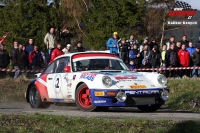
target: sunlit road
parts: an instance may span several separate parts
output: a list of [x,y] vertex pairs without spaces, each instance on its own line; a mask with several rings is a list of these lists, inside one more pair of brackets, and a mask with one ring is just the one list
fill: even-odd
[[102,118],[128,118],[136,118],[155,119],[175,120],[200,120],[200,113],[194,113],[183,111],[174,111],[167,109],[161,109],[156,112],[150,113],[144,113],[140,112],[137,108],[111,108],[106,112],[84,112],[78,109],[75,105],[61,106],[57,106],[53,104],[51,106],[49,109],[32,109],[28,103],[0,103],[0,114],[6,114],[4,113],[13,114],[32,114],[36,113],[49,114],[57,115],[72,116],[91,117]]

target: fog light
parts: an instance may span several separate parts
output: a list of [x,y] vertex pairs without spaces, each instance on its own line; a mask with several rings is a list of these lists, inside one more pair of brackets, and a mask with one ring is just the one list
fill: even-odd
[[163,90],[161,93],[161,97],[165,102],[169,97],[169,92],[167,90]]
[[116,94],[116,99],[120,102],[124,102],[126,100],[127,96],[125,93],[120,91],[121,92],[118,92],[117,96]]

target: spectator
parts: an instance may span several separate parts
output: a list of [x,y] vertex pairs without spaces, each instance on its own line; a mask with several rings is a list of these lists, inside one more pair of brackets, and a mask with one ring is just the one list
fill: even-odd
[[[189,67],[190,63],[190,54],[186,49],[186,45],[184,42],[181,47],[182,49],[179,50],[178,55],[179,60],[181,67]],[[182,70],[180,75],[184,78],[187,77],[189,77],[189,72],[186,68],[186,70]]]
[[[144,43],[143,41],[142,46],[141,44],[139,50],[140,48],[140,52],[142,52],[144,48],[144,47],[146,44],[149,45],[148,42],[148,37],[145,37],[144,39]],[[150,47],[147,48],[150,50]]]
[[68,43],[65,48],[61,51],[65,52],[63,53],[66,54],[70,53],[71,47],[70,43],[69,45]]
[[157,39],[153,38],[150,43],[149,48],[150,46],[150,50],[152,50],[154,46],[155,46],[159,47],[157,43],[156,44],[156,40]]
[[49,33],[46,34],[44,39],[44,43],[46,44],[48,52],[47,62],[51,61],[50,60],[50,56],[53,49],[55,48],[56,44],[56,37],[55,32],[53,27],[51,27]]
[[147,43],[146,45],[145,43],[143,51],[140,53],[141,64],[142,62],[142,61],[144,58],[147,62],[148,63],[149,63],[149,59],[150,51],[148,47],[149,47]]
[[136,67],[137,68],[139,68],[140,62],[140,53],[137,47],[139,45],[135,44],[134,43],[133,49],[130,50],[129,55],[130,60],[133,60]]
[[38,50],[38,46],[36,45],[34,45],[34,49],[32,51],[29,55],[29,63],[31,67],[31,69],[35,70],[36,69],[41,69],[44,63],[43,56],[42,58],[42,53]]
[[[10,57],[9,54],[5,48],[5,45],[1,44],[0,45],[0,68],[5,68],[9,65],[10,61]],[[4,78],[6,75],[6,71],[2,71],[1,73],[0,71],[0,78]]]
[[[166,55],[165,59],[166,57],[166,63],[167,67],[171,68],[172,67],[177,67],[178,65],[178,55],[175,49],[175,45],[176,44],[172,43],[171,42],[169,50],[167,50]],[[169,73],[169,77],[172,77],[170,78],[178,76],[177,74],[177,71],[175,70],[170,70]],[[176,77],[178,78],[180,77]]]
[[[12,57],[14,52],[18,47],[18,41],[14,41],[13,47],[10,52],[10,58],[12,62]],[[14,68],[14,67],[13,66],[13,68]]]
[[181,44],[185,44],[186,45],[186,49],[189,45],[189,41],[187,40],[187,36],[185,35],[183,35],[182,38],[181,42],[180,40]]
[[[152,51],[151,52],[149,56],[150,62],[152,66],[152,68],[160,68],[161,60],[161,55],[159,51],[157,46],[154,46]],[[154,73],[154,70],[153,71]],[[158,73],[158,70],[157,71]]]
[[[162,47],[161,58],[162,59],[161,64],[161,68],[166,68],[166,58],[165,60],[166,54],[166,46],[165,43]],[[163,74],[166,75],[166,70],[165,71],[164,69]]]
[[78,40],[77,45],[74,49],[74,52],[85,52],[85,48],[82,46],[82,42],[80,40],[79,42]]
[[58,43],[56,48],[51,52],[51,61],[49,62],[53,62],[55,58],[64,54],[61,48],[61,44]]
[[134,60],[130,60],[129,67],[130,70],[132,71],[137,68],[136,67]]
[[125,64],[126,62],[126,58],[127,60],[126,56],[127,57],[128,48],[128,44],[126,42],[125,38],[123,38],[120,44],[119,43],[121,54],[121,59],[122,59]]
[[[200,65],[200,45],[198,45],[196,46],[196,50],[197,51],[193,52],[192,56],[192,60],[194,64],[194,67],[199,67]],[[200,71],[199,73],[199,69],[195,69],[193,75],[191,76],[195,77],[199,77]]]
[[[148,62],[145,58],[144,60],[143,58],[141,68],[146,69],[144,68],[149,68]],[[147,71],[146,70],[146,72],[147,72]]]
[[[23,44],[20,43],[18,47],[14,52],[13,54],[12,63],[14,67],[14,69],[19,70],[24,70],[26,65],[27,65],[27,55],[24,48]],[[15,72],[14,79],[16,79],[18,77],[19,73],[20,72]],[[22,77],[26,79],[24,73],[21,73]]]
[[118,46],[120,42],[120,39],[117,32],[114,32],[113,35],[113,37],[108,40],[107,42],[107,46],[109,49],[111,54],[112,53],[113,53],[119,56],[119,47]]
[[175,48],[176,52],[178,53],[181,48],[181,42],[177,42]]
[[62,49],[66,48],[67,44],[71,44],[71,40],[73,37],[72,33],[69,32],[68,27],[65,27],[61,34],[61,43]]
[[[187,52],[188,50],[190,54],[190,65],[191,67],[194,66],[192,58],[193,51],[194,53],[196,50],[195,46],[194,48],[193,45],[193,44],[190,40],[189,45],[190,46],[186,48]],[[190,70],[190,76],[192,76],[192,74],[193,70]]]
[[168,51],[170,47],[170,46],[172,43],[176,44],[175,39],[174,35],[173,37],[172,35],[169,40],[166,44],[167,48]]
[[133,49],[133,44],[137,44],[138,46],[138,40],[135,39],[133,34],[131,34],[129,39],[125,41],[128,43],[129,47],[129,49]]
[[32,38],[29,38],[29,43],[26,48],[25,51],[25,52],[29,54],[33,51],[34,47],[34,42]]

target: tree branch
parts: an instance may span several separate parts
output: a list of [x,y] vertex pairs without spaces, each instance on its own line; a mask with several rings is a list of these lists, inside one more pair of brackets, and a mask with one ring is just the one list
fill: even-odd
[[87,38],[86,34],[83,32],[79,24],[79,22],[74,13],[73,15],[77,23],[79,29],[83,35]]

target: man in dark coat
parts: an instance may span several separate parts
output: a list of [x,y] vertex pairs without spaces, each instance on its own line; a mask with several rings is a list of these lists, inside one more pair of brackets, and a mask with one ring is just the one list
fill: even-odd
[[[19,44],[18,49],[15,50],[13,54],[12,61],[12,63],[14,67],[14,69],[19,70],[24,70],[26,65],[27,65],[27,58],[28,60],[27,54],[23,48],[24,47],[23,44]],[[20,72],[15,72],[14,80],[15,79],[18,77],[19,73]],[[25,78],[24,73],[22,73],[22,77]]]
[[69,31],[67,27],[65,28],[64,28],[63,32],[61,34],[61,43],[62,49],[66,47],[68,45],[66,44],[71,44],[71,38],[73,38],[73,36]]
[[74,49],[74,52],[85,52],[85,48],[82,46],[82,42],[80,40],[79,42],[78,40],[77,45]]
[[[198,45],[196,46],[196,50],[192,55],[192,60],[194,64],[194,67],[200,66],[200,45]],[[193,75],[191,76],[195,77],[199,77],[200,71],[199,73],[200,70],[199,69],[195,69]]]
[[[10,62],[10,58],[9,54],[4,47],[6,47],[2,44],[0,44],[0,68],[6,68],[8,66]],[[0,78],[4,78],[6,76],[6,72],[5,71],[1,71],[3,72],[0,72]]]
[[[152,51],[151,52],[149,56],[149,58],[152,68],[160,68],[161,60],[161,55],[160,51],[159,51],[157,46],[154,46]],[[153,71],[154,73],[154,70]],[[158,70],[157,71],[158,73]]]

